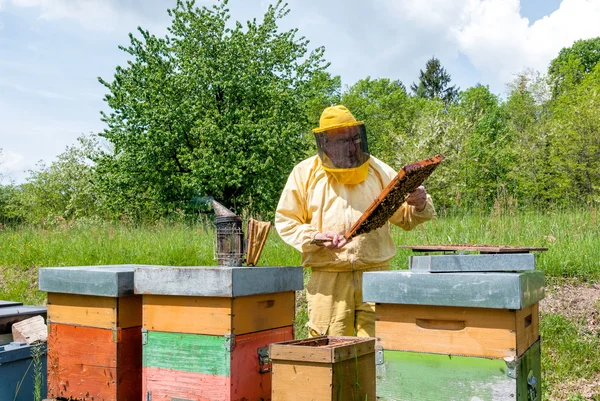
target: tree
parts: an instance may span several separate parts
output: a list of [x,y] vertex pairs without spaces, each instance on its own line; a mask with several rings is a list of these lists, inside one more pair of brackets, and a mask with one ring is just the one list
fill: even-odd
[[511,131],[507,129],[505,116],[498,97],[490,92],[488,86],[478,85],[461,93],[457,109],[459,123],[464,136],[463,141],[464,150],[458,163],[463,188],[464,200],[472,205],[491,207],[503,188],[510,192],[514,191],[514,183],[509,181],[508,172],[513,162],[510,151],[513,140]]
[[583,78],[579,85],[569,88],[555,100],[552,109],[552,119],[548,125],[550,146],[549,153],[549,163],[551,170],[548,175],[549,179],[547,197],[557,202],[579,205],[587,203],[597,203],[600,199],[600,63],[595,68]]
[[427,61],[425,71],[420,70],[419,78],[419,82],[411,84],[411,89],[417,97],[432,99],[436,98],[443,100],[446,104],[456,101],[459,89],[454,85],[450,87],[451,77],[441,65],[439,59],[433,57]]
[[193,1],[178,1],[175,9],[169,11],[172,21],[168,36],[160,38],[140,28],[140,39],[130,33],[130,47],[120,47],[133,58],[126,67],[117,67],[113,82],[99,80],[109,91],[106,100],[112,111],[102,117],[108,127],[100,135],[113,145],[114,152],[102,152],[97,158],[99,184],[107,195],[107,206],[114,212],[125,211],[138,217],[162,215],[178,208],[189,209],[193,195],[211,196],[238,211],[249,210],[266,215],[272,214],[285,180],[295,163],[308,155],[307,134],[313,125],[316,94],[324,94],[321,99],[325,103],[339,86],[339,79],[332,79],[325,71],[328,65],[324,59],[322,46],[309,53],[307,39],[297,36],[297,29],[280,33],[277,24],[290,10],[280,2],[268,7],[262,22],[228,23],[230,16],[226,0],[222,0],[212,7],[196,7]]
[[593,71],[600,60],[600,37],[591,39],[577,41],[570,47],[561,49],[558,56],[552,60],[549,66],[548,73],[552,88],[552,92],[555,97],[562,93],[570,87],[578,84],[588,74]]
[[30,170],[25,183],[21,185],[12,208],[13,217],[19,216],[28,222],[37,224],[57,218],[68,220],[77,218],[95,216],[99,211],[99,201],[97,191],[94,184],[94,172],[89,157],[97,145],[93,137],[83,136],[78,139],[78,145],[69,147],[48,166],[40,163],[37,170]]
[[342,96],[342,104],[348,107],[356,118],[365,122],[368,135],[369,147],[370,152],[377,157],[382,159],[397,169],[401,168],[403,164],[409,162],[405,159],[403,160],[399,150],[410,125],[411,115],[411,109],[408,104],[409,99],[404,85],[398,80],[393,81],[388,79],[372,79],[368,77],[359,81],[348,89]]

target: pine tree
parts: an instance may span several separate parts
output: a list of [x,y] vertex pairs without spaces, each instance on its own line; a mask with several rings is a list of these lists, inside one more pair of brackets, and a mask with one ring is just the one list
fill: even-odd
[[443,100],[446,104],[453,102],[457,99],[459,89],[455,85],[451,86],[448,86],[451,81],[451,77],[441,65],[439,59],[433,57],[427,61],[425,71],[421,70],[420,71],[418,84],[414,83],[411,85],[411,89],[417,97],[432,99],[436,98]]

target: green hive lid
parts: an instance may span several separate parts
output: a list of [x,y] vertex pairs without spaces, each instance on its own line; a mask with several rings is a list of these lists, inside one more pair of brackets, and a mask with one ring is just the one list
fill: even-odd
[[409,271],[383,271],[381,272],[367,272],[363,274],[363,301],[390,304],[430,305],[443,306],[473,307],[507,309],[522,309],[536,303],[544,297],[544,274],[540,271],[531,271],[519,273],[490,273],[474,272],[452,273],[417,273]]
[[177,267],[154,266],[136,269],[135,276],[135,294],[149,294],[183,296],[230,297],[301,290],[303,286],[303,270],[301,266],[285,267],[240,267],[218,266],[197,266]]

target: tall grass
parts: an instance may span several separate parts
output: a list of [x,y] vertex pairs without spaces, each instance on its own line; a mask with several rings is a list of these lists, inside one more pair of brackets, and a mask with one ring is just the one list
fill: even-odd
[[[45,230],[30,227],[10,228],[0,231],[0,299],[14,300],[32,304],[44,304],[46,295],[37,290],[37,268],[50,266],[120,264],[200,265],[216,265],[213,255],[213,230],[199,224],[180,223],[163,223],[151,226],[134,226],[104,223],[67,225]],[[538,253],[537,268],[545,272],[548,280],[554,283],[567,279],[571,282],[597,282],[600,278],[600,229],[594,209],[577,211],[508,213],[496,211],[490,214],[476,212],[442,215],[410,232],[393,227],[392,234],[397,244],[456,244],[460,243],[546,247],[549,251]],[[541,328],[544,340],[543,351],[544,385],[555,395],[561,383],[578,377],[600,375],[598,333],[593,336],[581,336],[577,322],[568,322],[562,316],[542,315]],[[276,233],[272,230],[260,261],[261,265],[284,266],[299,265],[301,254],[282,242]],[[296,336],[305,337],[307,316],[306,301],[302,291],[297,293]],[[410,250],[399,249],[391,264],[396,269],[406,269]],[[306,270],[305,281],[310,276]]]
[[[0,231],[0,298],[36,303],[43,303],[44,295],[37,292],[37,268],[51,266],[76,266],[114,264],[215,265],[213,257],[213,229],[200,224],[162,223],[151,226],[135,226],[107,223],[66,225],[47,230],[30,227],[10,228]],[[392,234],[397,244],[450,244],[465,243],[546,247],[549,251],[538,253],[537,267],[553,280],[572,278],[581,281],[594,282],[600,279],[600,229],[594,209],[572,212],[548,213],[491,214],[477,213],[440,216],[410,232],[392,226]],[[260,260],[261,265],[287,266],[300,264],[300,253],[283,243],[273,229]],[[399,249],[391,264],[396,269],[406,269],[410,250]]]

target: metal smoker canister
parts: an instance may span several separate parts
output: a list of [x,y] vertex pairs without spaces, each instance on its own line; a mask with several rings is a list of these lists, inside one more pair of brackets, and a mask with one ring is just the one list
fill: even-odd
[[216,216],[216,248],[218,265],[225,266],[241,266],[244,261],[245,247],[245,240],[242,228],[242,221],[240,216]]

